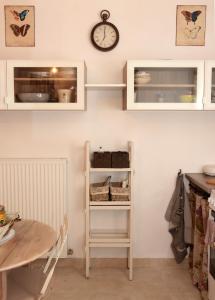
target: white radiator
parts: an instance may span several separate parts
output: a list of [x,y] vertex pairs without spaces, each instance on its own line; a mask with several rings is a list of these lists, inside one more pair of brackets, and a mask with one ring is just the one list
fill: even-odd
[[4,204],[8,212],[19,212],[21,217],[25,219],[34,219],[48,224],[54,228],[58,232],[60,226],[63,222],[64,215],[67,210],[68,170],[68,160],[63,158],[51,159],[39,159],[35,158],[29,159],[24,158],[20,159],[0,159],[0,204]]

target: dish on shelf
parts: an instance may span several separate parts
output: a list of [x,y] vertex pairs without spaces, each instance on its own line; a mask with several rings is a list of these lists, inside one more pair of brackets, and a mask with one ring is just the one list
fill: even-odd
[[67,78],[76,79],[77,72],[76,69],[70,69],[72,70],[59,71],[59,74],[58,75],[63,78]]
[[145,84],[151,81],[151,77],[150,73],[148,73],[143,71],[139,71],[135,73],[135,83],[138,84]]
[[39,78],[44,77],[45,78],[50,76],[50,73],[49,72],[41,71],[33,71],[35,72],[31,72],[29,73],[30,77],[35,78]]
[[196,98],[195,95],[189,94],[184,94],[186,95],[181,95],[180,98],[180,102],[186,103],[190,103],[194,102]]
[[19,92],[18,97],[21,102],[31,102],[29,103],[36,102],[48,102],[48,101],[50,97],[48,93],[20,93]]

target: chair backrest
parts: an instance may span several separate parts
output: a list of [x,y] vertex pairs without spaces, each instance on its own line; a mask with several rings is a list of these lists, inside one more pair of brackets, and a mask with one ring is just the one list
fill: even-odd
[[64,247],[67,238],[68,232],[68,218],[69,217],[65,216],[63,225],[61,225],[60,229],[60,233],[58,239],[54,248],[50,255],[47,263],[44,269],[43,273],[46,273],[49,268],[51,262],[55,255],[55,260],[47,275],[46,279],[40,292],[40,297],[39,299],[44,295],[46,291],[53,274],[57,263],[60,256]]

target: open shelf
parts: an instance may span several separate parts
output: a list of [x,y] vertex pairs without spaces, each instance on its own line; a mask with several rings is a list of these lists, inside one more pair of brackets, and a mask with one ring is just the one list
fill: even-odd
[[90,206],[130,206],[131,204],[131,202],[129,201],[90,201]]
[[47,78],[45,77],[41,78],[43,77],[39,78],[29,78],[25,77],[27,78],[16,78],[13,80],[18,81],[77,81],[77,78],[63,78],[47,77]]
[[122,83],[118,84],[85,84],[85,87],[88,89],[121,89],[126,88],[126,84]]
[[92,243],[129,243],[130,241],[130,239],[127,232],[118,231],[102,230],[98,230],[96,231],[91,231],[90,233],[89,242]]
[[[86,178],[86,208],[85,213],[86,223],[85,221],[86,231],[86,278],[89,278],[90,272],[90,257],[91,255],[90,248],[127,248],[127,255],[129,270],[129,280],[132,280],[133,276],[133,245],[132,241],[133,231],[133,202],[132,198],[133,194],[133,177],[134,173],[133,166],[133,142],[128,142],[127,150],[129,154],[130,168],[95,168],[91,167],[91,155],[90,142],[87,140],[85,149],[86,151],[86,170],[85,174]],[[128,180],[128,186],[130,187],[129,198],[121,198],[124,199],[129,199],[129,201],[114,201],[110,200],[106,201],[91,201],[90,192],[90,185],[94,178],[95,173],[97,173],[95,177],[101,178],[100,181],[103,180],[103,175],[110,175],[113,173],[117,174],[117,173],[121,172],[120,177],[126,176]],[[102,226],[96,225],[102,229],[96,231],[92,228],[94,215],[106,212],[111,215],[123,211],[123,215],[126,219],[127,227],[123,230],[104,230],[102,228],[105,226],[105,218]],[[112,225],[114,229],[114,222]]]
[[134,87],[137,88],[147,88],[145,87],[150,88],[193,88],[197,86],[193,84],[135,84]]

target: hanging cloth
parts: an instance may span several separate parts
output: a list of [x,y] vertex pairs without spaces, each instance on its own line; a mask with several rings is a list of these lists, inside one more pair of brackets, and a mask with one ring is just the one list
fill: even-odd
[[173,193],[167,209],[166,211],[165,218],[169,223],[169,231],[172,236],[172,240],[171,247],[175,258],[177,263],[181,263],[183,261],[187,254],[187,249],[188,245],[185,243],[184,236],[184,211],[185,195],[183,175],[180,170],[177,176],[175,189]]

